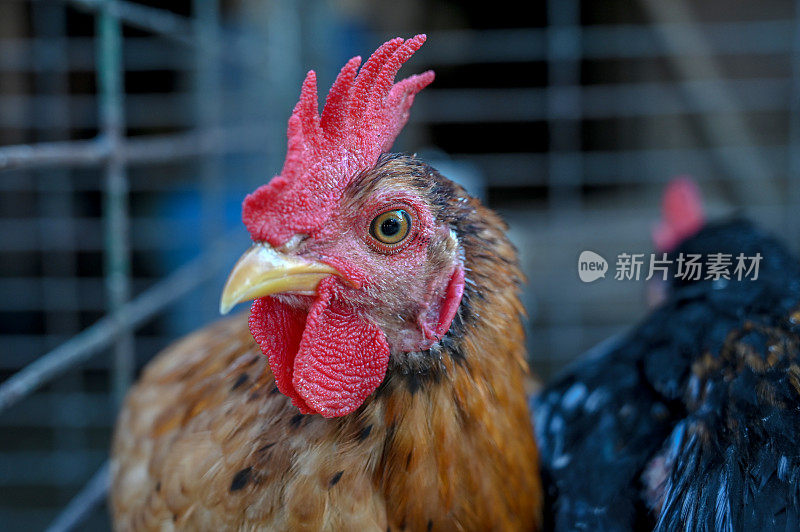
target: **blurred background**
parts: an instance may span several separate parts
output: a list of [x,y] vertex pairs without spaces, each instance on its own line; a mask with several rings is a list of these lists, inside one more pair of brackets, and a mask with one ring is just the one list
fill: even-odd
[[532,367],[545,379],[588,347],[637,321],[645,313],[645,282],[605,280],[583,285],[577,277],[577,257],[583,249],[596,251],[611,261],[621,252],[649,253],[663,185],[675,175],[690,174],[700,182],[713,217],[741,212],[781,235],[796,251],[800,242],[800,99],[800,13],[794,2],[616,0],[528,2],[522,11],[516,2],[376,1],[0,0],[0,382],[0,529],[106,530],[108,525],[104,503],[105,465],[116,404],[140,367],[170,341],[215,319],[223,277],[249,241],[240,221],[241,198],[280,170],[285,152],[285,125],[307,68],[316,69],[323,94],[348,57],[368,54],[387,38],[427,32],[429,41],[400,74],[436,69],[437,81],[420,95],[395,151],[417,151],[449,176],[464,183],[507,219],[530,282],[524,299],[530,314],[528,338]]

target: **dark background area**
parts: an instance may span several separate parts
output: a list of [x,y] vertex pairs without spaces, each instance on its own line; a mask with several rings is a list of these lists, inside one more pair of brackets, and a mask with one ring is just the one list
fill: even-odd
[[[434,68],[437,80],[417,98],[410,122],[394,149],[418,152],[451,177],[462,182],[506,218],[530,282],[524,298],[529,314],[528,342],[532,369],[545,380],[588,347],[636,322],[646,311],[646,283],[608,278],[586,285],[577,278],[577,256],[587,248],[613,261],[620,252],[649,253],[663,186],[676,175],[690,174],[699,182],[713,217],[742,211],[799,249],[800,117],[797,112],[800,77],[800,38],[796,5],[785,1],[605,1],[499,2],[391,1],[159,1],[115,2],[121,9],[125,170],[130,242],[130,294],[134,299],[190,261],[209,274],[134,330],[133,352],[137,369],[169,342],[215,319],[224,276],[249,240],[240,222],[241,198],[280,170],[285,150],[285,125],[307,68],[316,69],[323,95],[341,66],[353,55],[367,56],[385,39],[425,32],[430,39],[400,75]],[[110,239],[121,237],[107,226],[106,160],[16,166],[4,158],[3,147],[104,138],[97,79],[105,66],[98,61],[97,9],[104,2],[0,0],[0,382],[98,321],[111,309],[106,260]],[[0,526],[4,530],[39,530],[52,522],[106,460],[115,409],[113,352],[106,348],[0,414]],[[80,529],[108,529],[104,506],[96,506]]]

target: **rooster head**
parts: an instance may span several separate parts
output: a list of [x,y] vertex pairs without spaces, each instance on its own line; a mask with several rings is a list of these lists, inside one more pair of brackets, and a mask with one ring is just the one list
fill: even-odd
[[394,83],[394,78],[401,65],[424,43],[424,34],[405,40],[398,38],[384,43],[359,71],[360,57],[353,58],[344,66],[330,90],[322,114],[318,114],[315,72],[309,72],[288,126],[288,151],[282,173],[244,199],[243,220],[254,242],[232,270],[223,292],[220,310],[224,313],[239,302],[251,300],[250,331],[269,361],[278,388],[304,413],[335,417],[353,413],[384,380],[391,356],[430,349],[448,330],[462,298],[465,272],[457,238],[446,218],[447,209],[431,181],[433,170],[413,157],[386,154],[406,122],[415,95],[434,79],[431,71]]

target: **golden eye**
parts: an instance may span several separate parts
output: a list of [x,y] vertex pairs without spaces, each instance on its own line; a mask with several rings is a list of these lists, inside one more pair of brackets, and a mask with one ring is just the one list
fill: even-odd
[[400,209],[395,209],[383,213],[375,217],[370,226],[370,234],[380,243],[391,246],[399,243],[404,240],[409,233],[411,228],[411,218],[407,211]]

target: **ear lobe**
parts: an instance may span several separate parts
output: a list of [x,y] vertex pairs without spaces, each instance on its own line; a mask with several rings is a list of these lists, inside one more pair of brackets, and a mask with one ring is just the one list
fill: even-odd
[[428,349],[448,332],[462,300],[465,282],[465,275],[463,266],[459,264],[454,270],[448,282],[445,292],[440,301],[428,314],[420,318],[420,324],[425,340],[425,344],[418,347],[420,349]]
[[449,281],[439,316],[439,320],[435,328],[436,335],[441,338],[447,333],[459,307],[463,296],[465,281],[465,275],[463,266],[457,265]]

